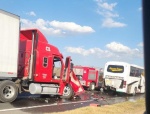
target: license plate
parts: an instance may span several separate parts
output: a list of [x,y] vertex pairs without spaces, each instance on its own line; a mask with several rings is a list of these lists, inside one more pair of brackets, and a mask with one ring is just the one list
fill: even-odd
[[109,79],[105,79],[105,84],[107,85],[111,85],[112,83],[113,82]]

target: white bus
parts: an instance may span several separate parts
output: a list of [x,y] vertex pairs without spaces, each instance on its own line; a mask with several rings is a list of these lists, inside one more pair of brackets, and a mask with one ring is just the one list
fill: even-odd
[[110,89],[117,92],[128,93],[126,94],[131,94],[135,95],[137,93],[144,93],[145,91],[145,81],[144,72],[144,68],[139,66],[123,62],[111,61],[113,62],[108,62],[105,64],[104,73],[104,79],[105,87],[106,89]]

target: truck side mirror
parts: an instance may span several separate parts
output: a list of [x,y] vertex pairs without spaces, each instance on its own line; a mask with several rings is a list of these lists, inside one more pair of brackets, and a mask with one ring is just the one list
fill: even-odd
[[74,64],[72,63],[70,63],[70,70],[73,71]]
[[69,58],[66,58],[65,67],[66,68],[68,68]]

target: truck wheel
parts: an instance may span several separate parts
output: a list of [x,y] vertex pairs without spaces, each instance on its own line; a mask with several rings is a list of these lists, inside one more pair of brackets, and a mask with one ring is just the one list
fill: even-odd
[[67,98],[68,99],[72,97],[73,95],[73,91],[71,86],[69,85],[68,85],[64,87],[63,94],[61,97],[62,98]]
[[11,102],[15,100],[17,98],[18,94],[18,89],[14,82],[10,81],[6,80],[8,81],[2,81],[0,84],[0,101],[3,102]]
[[90,89],[91,91],[95,90],[95,83],[91,82],[93,83],[90,83],[89,91]]

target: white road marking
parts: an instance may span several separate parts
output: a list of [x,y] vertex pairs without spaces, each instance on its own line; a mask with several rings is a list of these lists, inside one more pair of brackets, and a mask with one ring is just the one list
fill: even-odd
[[17,110],[28,109],[37,108],[50,106],[54,106],[58,105],[69,104],[81,103],[90,102],[94,100],[88,100],[86,101],[80,101],[76,102],[62,103],[57,103],[46,105],[35,106],[25,107],[18,108],[4,109],[0,110],[0,112],[12,111]]

